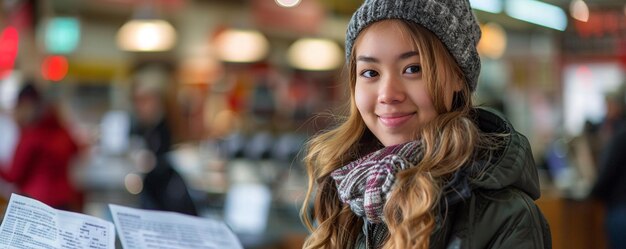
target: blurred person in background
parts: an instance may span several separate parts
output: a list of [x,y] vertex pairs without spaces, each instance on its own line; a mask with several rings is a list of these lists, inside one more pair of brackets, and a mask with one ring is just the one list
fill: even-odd
[[82,212],[82,193],[75,188],[70,179],[70,173],[72,162],[79,154],[79,146],[67,129],[60,117],[58,109],[52,104],[46,102],[41,94],[32,81],[28,81],[19,92],[14,112],[14,117],[20,129],[19,139],[9,167],[0,167],[6,170],[0,170],[0,176],[15,185],[20,194],[36,199],[57,209]]
[[605,206],[605,228],[608,236],[608,240],[610,248],[626,248],[626,123],[624,117],[625,104],[623,94],[611,94],[606,97],[607,111],[605,120],[599,127],[597,132],[600,140],[604,141],[599,156],[599,173],[591,192],[591,196],[601,201]]
[[141,199],[141,207],[147,209],[171,211],[193,215],[197,215],[197,211],[188,191],[186,183],[179,173],[175,170],[171,164],[168,154],[171,150],[172,142],[172,134],[166,118],[164,97],[162,91],[161,86],[153,82],[137,82],[132,92],[132,101],[134,109],[134,116],[131,128],[131,134],[139,137],[143,140],[145,148],[150,152],[153,166],[149,172],[144,176],[143,185],[143,190],[140,195]]
[[[308,192],[301,213],[303,220],[311,232],[303,248],[477,248],[551,248],[551,235],[546,221],[534,202],[540,195],[538,175],[528,140],[500,115],[489,110],[472,106],[472,98],[480,70],[480,60],[476,48],[481,32],[468,1],[420,0],[407,1],[365,0],[350,21],[346,36],[346,57],[350,91],[349,114],[334,128],[318,135],[309,141],[306,162],[309,179]],[[308,213],[308,200],[314,200],[313,213]]]
[[624,126],[626,122],[625,103],[625,96],[623,90],[618,90],[614,92],[609,92],[605,97],[606,114],[604,120],[594,129],[597,134],[600,146],[602,148],[608,144],[613,137],[616,132]]

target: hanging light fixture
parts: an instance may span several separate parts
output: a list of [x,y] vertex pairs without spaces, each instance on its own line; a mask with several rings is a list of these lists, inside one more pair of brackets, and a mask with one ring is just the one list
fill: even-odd
[[583,22],[587,22],[589,18],[589,9],[586,3],[582,0],[573,0],[570,5],[570,11],[572,18]]
[[302,38],[291,45],[288,51],[288,62],[295,68],[312,71],[323,71],[335,69],[341,65],[342,61],[342,49],[333,41],[328,39],[310,38]]
[[275,1],[279,6],[289,8],[297,6],[301,1],[302,0],[275,0]]
[[122,49],[128,51],[140,51],[144,52],[157,51],[165,51],[169,50],[174,46],[176,39],[176,31],[167,21],[155,19],[147,20],[140,20],[132,20],[123,25],[121,29],[119,30],[117,38],[118,46]]
[[265,36],[258,31],[252,30],[229,29],[222,32],[215,39],[215,45],[218,57],[223,61],[229,62],[242,63],[254,62],[262,60],[268,53],[269,49],[269,43]]
[[151,6],[142,6],[134,18],[123,25],[118,32],[117,37],[117,43],[120,48],[125,51],[148,52],[166,51],[171,49],[176,43],[176,31],[170,23],[165,20],[156,18]]

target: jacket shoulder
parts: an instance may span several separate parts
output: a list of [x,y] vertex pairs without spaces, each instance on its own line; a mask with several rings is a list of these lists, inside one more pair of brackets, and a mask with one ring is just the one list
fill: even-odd
[[541,212],[534,202],[532,198],[522,191],[512,187],[495,190],[485,190],[475,191],[473,196],[464,204],[459,219],[462,224],[457,224],[459,231],[458,235],[463,242],[460,248],[530,248],[551,248],[551,241],[549,227]]

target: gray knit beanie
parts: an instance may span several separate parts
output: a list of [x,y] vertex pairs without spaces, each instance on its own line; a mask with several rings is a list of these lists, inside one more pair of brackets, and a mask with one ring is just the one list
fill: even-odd
[[363,4],[358,8],[352,17],[348,26],[345,45],[346,53],[346,59],[349,59],[353,44],[356,38],[363,29],[374,22],[386,19],[401,19],[411,21],[420,25],[434,33],[443,43],[459,65],[464,74],[471,91],[475,90],[480,69],[480,59],[476,47],[481,35],[480,28],[472,11],[468,0],[366,0]]

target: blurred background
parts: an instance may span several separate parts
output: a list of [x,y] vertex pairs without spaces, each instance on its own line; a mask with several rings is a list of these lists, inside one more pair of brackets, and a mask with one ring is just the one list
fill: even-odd
[[[5,172],[10,170],[23,125],[19,120],[22,87],[32,85],[40,94],[41,110],[53,109],[77,148],[66,168],[72,199],[61,207],[108,219],[108,203],[144,208],[176,211],[199,216],[223,218],[239,236],[246,248],[300,248],[307,232],[297,216],[308,184],[302,162],[303,144],[309,137],[332,123],[346,96],[343,43],[350,15],[362,1],[356,0],[0,0],[0,165]],[[483,32],[479,48],[483,65],[474,102],[501,111],[519,131],[529,138],[540,174],[543,194],[538,203],[551,225],[554,248],[604,248],[606,241],[603,228],[604,206],[588,197],[599,171],[598,160],[614,130],[613,120],[620,120],[623,115],[626,56],[626,0],[471,0]],[[0,180],[1,196],[6,199],[20,188],[14,180]],[[42,142],[57,138],[41,137]]]

